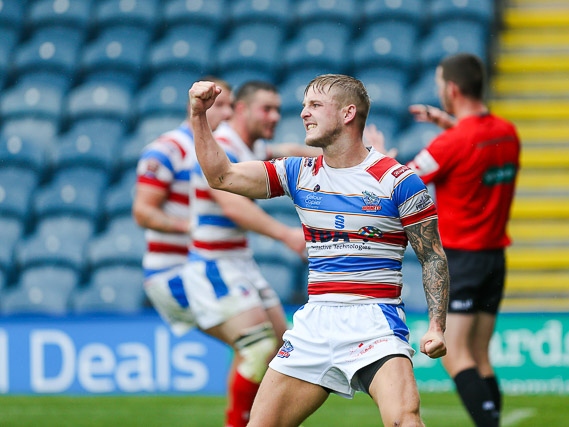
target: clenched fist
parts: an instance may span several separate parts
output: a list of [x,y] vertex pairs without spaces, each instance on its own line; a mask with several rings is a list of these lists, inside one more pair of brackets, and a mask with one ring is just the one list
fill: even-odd
[[211,107],[222,90],[223,89],[215,84],[215,83],[207,81],[198,81],[193,84],[189,91],[189,95],[191,108],[191,114],[195,116],[203,114]]

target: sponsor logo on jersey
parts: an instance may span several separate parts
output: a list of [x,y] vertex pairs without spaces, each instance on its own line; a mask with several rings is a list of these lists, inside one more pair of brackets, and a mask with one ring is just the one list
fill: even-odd
[[405,172],[409,170],[410,170],[410,168],[404,165],[400,167],[392,172],[392,175],[397,178]]
[[383,235],[382,231],[376,227],[372,226],[364,226],[358,230],[358,234],[359,234],[366,237],[373,238],[381,238]]
[[416,204],[416,206],[415,206],[417,210],[422,210],[428,207],[431,203],[431,199],[429,195],[427,194],[423,194],[419,199]]
[[305,198],[304,202],[307,207],[311,207],[312,208],[320,205],[322,200],[322,197],[314,194],[308,194]]
[[363,211],[369,212],[369,211],[373,212],[381,210],[381,206],[380,203],[381,199],[376,195],[372,192],[365,190],[361,193],[363,194],[363,199],[365,204],[362,208]]
[[280,349],[277,354],[277,357],[283,358],[287,358],[291,355],[290,354],[294,349],[293,345],[287,340],[285,340],[284,343]]

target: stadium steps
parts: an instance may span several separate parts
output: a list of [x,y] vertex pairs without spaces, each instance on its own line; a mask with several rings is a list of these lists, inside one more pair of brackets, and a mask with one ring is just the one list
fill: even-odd
[[506,311],[569,311],[569,78],[569,2],[561,0],[506,0],[503,11],[503,29],[498,38],[490,101],[492,111],[516,123],[522,142],[521,166],[509,230],[514,242],[507,252],[507,276],[505,296],[502,308]]

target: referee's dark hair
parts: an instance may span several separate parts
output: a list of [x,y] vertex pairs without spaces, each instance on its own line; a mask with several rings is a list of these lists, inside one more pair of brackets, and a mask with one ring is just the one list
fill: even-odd
[[467,53],[460,53],[443,58],[439,64],[442,69],[442,77],[445,82],[450,81],[456,84],[464,96],[478,100],[482,100],[484,95],[485,83],[486,78],[484,65],[481,59],[475,55]]

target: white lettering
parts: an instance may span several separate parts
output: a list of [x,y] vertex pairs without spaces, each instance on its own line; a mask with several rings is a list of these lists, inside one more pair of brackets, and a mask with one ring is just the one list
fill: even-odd
[[[68,335],[58,330],[32,330],[30,336],[30,350],[31,354],[30,361],[30,377],[32,391],[40,393],[53,393],[65,391],[73,382],[75,369],[75,348],[72,341]],[[47,379],[44,364],[46,359],[44,349],[49,345],[55,346],[61,353],[61,367],[58,374]]]
[[156,385],[159,390],[168,390],[170,386],[170,368],[169,353],[170,345],[169,332],[163,327],[157,327],[155,333],[155,348],[156,370]]
[[78,379],[80,384],[87,391],[97,393],[101,393],[110,392],[115,390],[115,384],[111,377],[116,365],[116,360],[114,355],[109,347],[100,343],[93,343],[85,346],[79,354],[78,359]]
[[183,391],[196,391],[204,387],[207,383],[209,379],[209,373],[206,365],[196,360],[191,360],[191,357],[204,356],[207,352],[206,346],[200,343],[188,343],[180,343],[173,349],[172,360],[174,368],[192,375],[186,376],[175,376],[173,379],[173,385],[176,390]]
[[120,362],[116,372],[116,378],[118,387],[122,390],[128,392],[153,391],[152,364],[152,357],[149,348],[140,343],[123,343],[118,348],[118,354],[123,357],[127,358],[127,360]]

